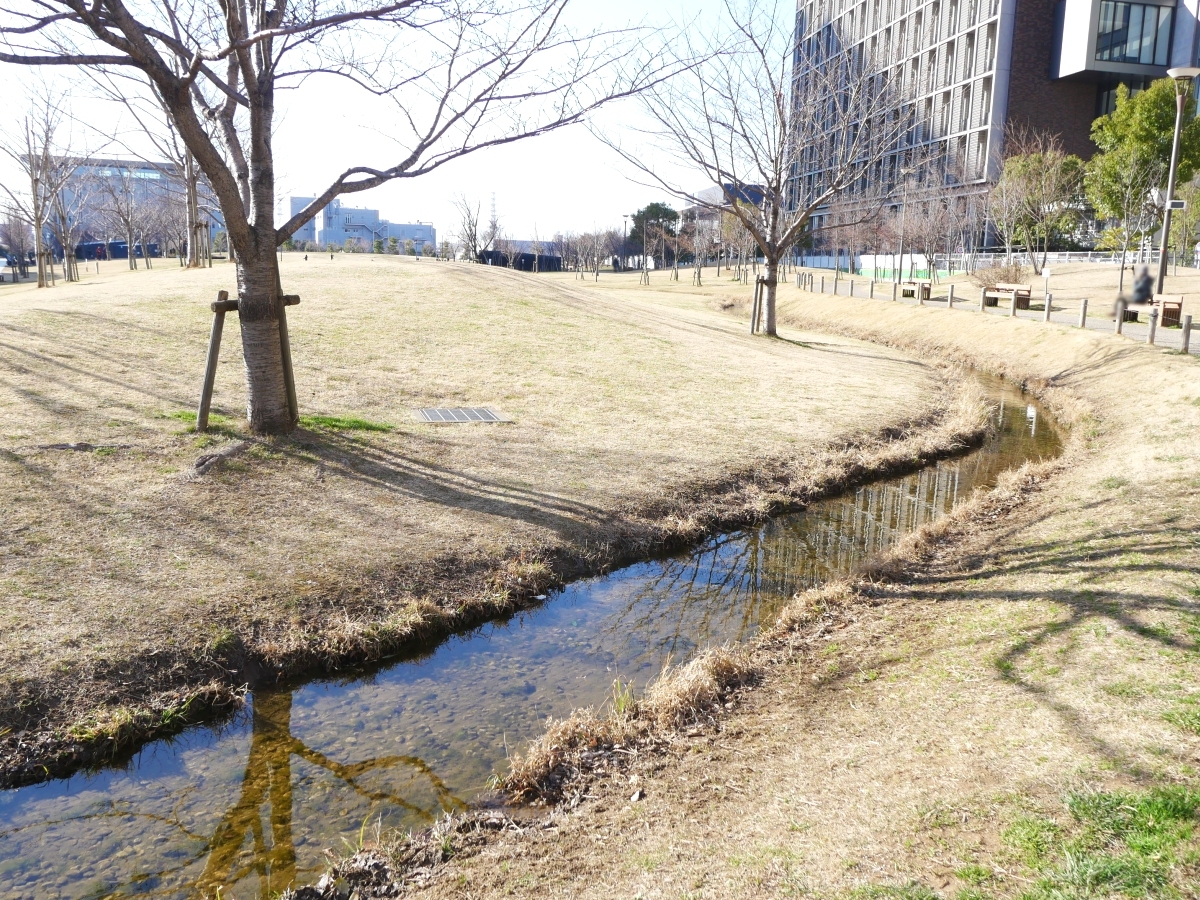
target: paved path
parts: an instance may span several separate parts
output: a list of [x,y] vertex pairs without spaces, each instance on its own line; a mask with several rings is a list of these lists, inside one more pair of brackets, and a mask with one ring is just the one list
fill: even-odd
[[[1110,334],[1114,333],[1114,320],[1108,317],[1111,301],[1089,300],[1089,313],[1086,327],[1090,330]],[[1054,303],[1051,312],[1051,323],[1078,327],[1079,313],[1079,301],[1071,301],[1070,305]],[[1156,330],[1155,345],[1165,349],[1180,350],[1182,342],[1182,328],[1164,328],[1160,326]],[[969,293],[956,298],[953,311],[979,315],[978,288],[968,286]],[[1135,323],[1126,322],[1122,330],[1123,339],[1144,343],[1147,339],[1149,326],[1143,322]],[[1044,315],[1040,298],[1035,297],[1033,303],[1040,308],[1029,310],[1017,310],[1017,317],[1041,322]],[[880,302],[891,302],[891,282],[876,282],[875,299]],[[1195,321],[1189,350],[1192,355],[1200,355],[1200,321]],[[855,299],[867,299],[870,281],[864,279],[854,279]],[[1008,305],[1001,300],[1002,306],[987,308],[985,315],[1009,317],[1010,313]],[[946,296],[937,296],[923,304],[929,307],[946,310]],[[841,278],[838,283],[838,294],[849,298],[849,281]],[[825,294],[834,294],[832,277],[825,277]],[[896,300],[909,305],[919,305],[914,297]],[[817,274],[814,292],[820,293],[821,279]],[[796,290],[793,275],[791,289]]]

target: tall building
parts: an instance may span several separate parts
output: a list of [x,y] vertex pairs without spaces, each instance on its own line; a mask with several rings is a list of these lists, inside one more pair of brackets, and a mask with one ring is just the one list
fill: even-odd
[[[294,240],[341,247],[349,239],[361,239],[369,252],[377,239],[386,242],[395,237],[402,249],[407,240],[412,240],[418,253],[422,252],[424,245],[428,243],[436,248],[436,229],[429,223],[393,223],[381,218],[378,210],[346,206],[336,198],[293,235]],[[289,197],[290,218],[314,201],[313,197]]]
[[[185,229],[167,227],[167,219],[182,217],[187,191],[185,175],[175,164],[167,161],[151,162],[133,159],[89,157],[71,161],[74,170],[63,189],[64,205],[77,216],[76,236],[80,242],[123,242],[126,236],[112,210],[119,207],[146,212],[146,224],[138,235],[161,245],[163,251],[174,252],[172,231],[187,233]],[[211,242],[224,225],[218,202],[202,174],[198,180],[197,191],[201,223],[207,226]]]
[[[964,187],[979,186],[997,175],[1006,126],[1012,124],[1059,136],[1067,151],[1088,158],[1096,150],[1089,137],[1092,120],[1112,109],[1117,85],[1123,82],[1136,92],[1174,66],[1195,65],[1197,57],[1197,0],[1132,3],[1107,0],[802,0],[797,4],[797,38],[808,59],[819,58],[822,48],[837,46],[870,61],[912,107],[914,128],[900,154],[922,149],[949,164]],[[894,161],[885,171],[898,171]]]

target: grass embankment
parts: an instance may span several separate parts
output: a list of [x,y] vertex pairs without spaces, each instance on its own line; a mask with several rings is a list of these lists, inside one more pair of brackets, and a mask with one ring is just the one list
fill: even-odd
[[[1192,359],[1069,328],[880,302],[803,296],[793,290],[782,310],[783,321],[864,337],[933,356],[974,362],[1036,390],[1074,430],[1060,461],[1026,469],[878,563],[870,581],[805,594],[735,671],[722,702],[699,705],[712,724],[659,731],[655,746],[604,754],[544,828],[512,829],[479,846],[472,823],[445,826],[433,856],[445,863],[445,875],[414,893],[419,896],[784,896],[982,900],[986,898],[1196,897],[1200,878],[1200,450],[1200,365]],[[719,306],[742,294],[717,285],[702,292]],[[544,749],[564,746],[566,734],[550,734]],[[749,666],[758,684],[738,689]],[[478,852],[454,858],[464,844]]]
[[[253,440],[240,429],[243,382],[236,320],[227,323],[211,434],[190,431],[215,293],[234,286],[231,266],[188,273],[169,266],[130,274],[112,263],[80,284],[47,290],[15,285],[0,291],[0,503],[6,511],[0,534],[0,784],[63,773],[235,702],[238,686],[367,660],[528,603],[552,582],[699,536],[713,526],[747,521],[864,473],[859,458],[882,442],[933,425],[951,400],[941,388],[947,376],[898,353],[847,339],[762,342],[698,297],[595,292],[569,282],[472,267],[375,256],[284,260],[284,284],[303,300],[289,315],[304,420],[288,440]],[[414,421],[415,408],[444,405],[491,405],[515,420],[500,426],[428,426]]]

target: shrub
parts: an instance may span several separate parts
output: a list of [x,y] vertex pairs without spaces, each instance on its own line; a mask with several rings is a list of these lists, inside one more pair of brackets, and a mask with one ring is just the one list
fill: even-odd
[[1025,283],[1025,268],[1018,262],[1014,261],[1010,263],[995,263],[989,266],[978,268],[970,276],[976,285],[990,290],[1000,283],[1011,283],[1020,284]]

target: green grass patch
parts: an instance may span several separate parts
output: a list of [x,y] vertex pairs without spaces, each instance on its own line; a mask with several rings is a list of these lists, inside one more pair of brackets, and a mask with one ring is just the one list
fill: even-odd
[[1048,826],[1045,820],[1025,818],[1005,831],[1005,838],[1040,875],[1033,887],[1022,894],[1020,900],[1063,900],[1094,897],[1177,898],[1181,864],[1194,861],[1197,815],[1200,810],[1200,791],[1174,785],[1143,792],[1092,792],[1071,794],[1066,805],[1076,826],[1060,839],[1058,826]]
[[1163,714],[1163,718],[1169,723],[1186,732],[1200,736],[1200,706],[1189,704],[1182,704]]
[[984,884],[993,878],[993,874],[992,870],[986,867],[975,864],[970,864],[955,871],[955,876],[971,885],[978,886]]
[[858,887],[849,892],[847,896],[850,900],[940,900],[940,895],[929,887],[916,882],[912,882],[902,885],[866,885]]
[[1043,864],[1059,837],[1060,829],[1056,822],[1037,816],[1021,816],[1002,832],[1001,836],[1004,843],[1030,868],[1038,868]]
[[[197,419],[197,415],[195,411],[182,410],[169,413],[168,418],[173,419],[194,425]],[[229,417],[215,412],[210,412],[208,420],[210,425],[215,426],[221,426],[228,425],[230,421]]]
[[1122,477],[1114,476],[1104,478],[1100,483],[1100,486],[1107,489],[1119,489],[1129,484],[1128,480]]
[[345,416],[307,415],[300,417],[300,423],[304,428],[338,431],[354,431],[387,432],[393,431],[395,426],[387,423],[375,422],[357,417]]
[[1115,697],[1132,700],[1140,699],[1146,695],[1146,689],[1141,685],[1131,680],[1123,680],[1104,685],[1100,688],[1105,693]]
[[[209,413],[207,432],[229,436],[235,434],[236,423],[228,416],[214,412]],[[195,431],[197,416],[196,411],[179,410],[167,414],[167,418],[173,419],[188,424],[186,432],[191,433]]]

